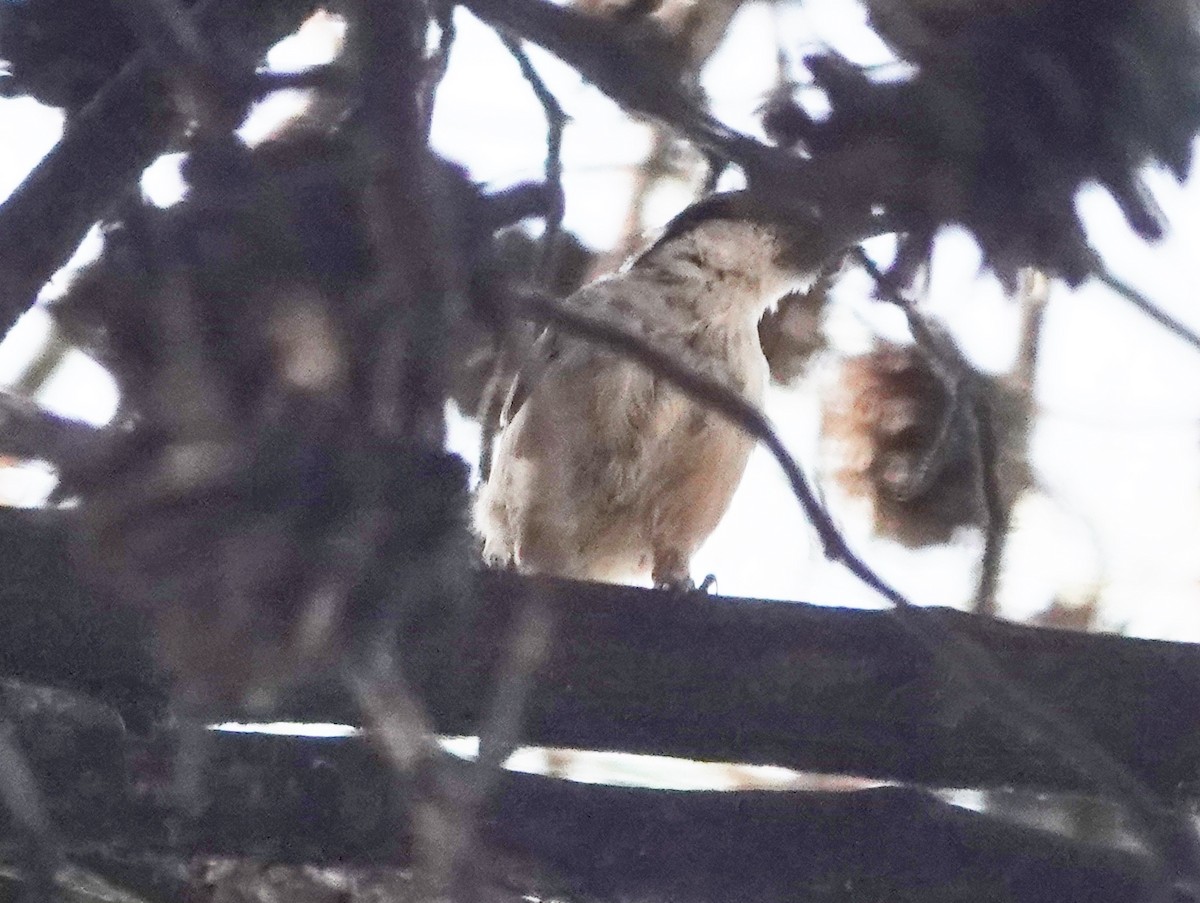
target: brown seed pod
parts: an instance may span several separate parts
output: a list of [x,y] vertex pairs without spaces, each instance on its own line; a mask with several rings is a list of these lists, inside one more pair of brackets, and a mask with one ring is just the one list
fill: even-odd
[[913,548],[947,542],[958,528],[980,526],[984,517],[978,491],[977,467],[964,416],[953,412],[949,392],[915,347],[885,344],[868,353],[846,360],[837,387],[823,407],[822,432],[833,453],[832,476],[848,495],[869,500],[876,532]]
[[784,386],[791,385],[805,374],[814,357],[827,348],[827,342],[822,327],[822,318],[830,289],[843,268],[843,262],[839,261],[821,274],[807,291],[790,293],[781,300],[774,310],[768,312],[759,323],[759,338],[770,368],[770,375],[773,383]]

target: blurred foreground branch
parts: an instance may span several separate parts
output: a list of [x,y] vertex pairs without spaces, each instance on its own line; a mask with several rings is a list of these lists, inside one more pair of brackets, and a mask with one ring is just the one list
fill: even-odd
[[[163,152],[185,124],[175,111],[158,75],[144,53],[132,57],[121,71],[81,111],[69,118],[64,136],[0,208],[0,318],[0,335],[4,334],[31,303],[52,274],[67,261],[85,235],[135,183],[144,168]],[[218,43],[247,48],[258,54],[295,28],[316,5],[312,0],[274,0],[270,3],[246,4],[233,0],[209,0],[198,5],[196,16],[199,26]]]

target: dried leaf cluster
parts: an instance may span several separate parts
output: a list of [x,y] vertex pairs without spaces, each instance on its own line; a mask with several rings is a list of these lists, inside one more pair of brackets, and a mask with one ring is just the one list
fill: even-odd
[[960,3],[873,1],[868,6],[878,32],[914,70],[910,74],[883,80],[831,53],[814,54],[805,61],[814,81],[826,94],[833,111],[819,120],[782,96],[767,113],[766,127],[780,141],[818,157],[868,146],[895,169],[885,177],[868,177],[876,196],[860,200],[888,205],[907,230],[926,241],[940,225],[956,223],[969,228],[998,274],[1013,282],[1021,266],[1037,266],[1077,284],[1097,266],[1073,203],[1076,192],[1087,183],[1099,183],[1113,196],[1133,228],[1143,237],[1157,237],[1164,226],[1142,180],[1141,167],[1158,162],[1182,180],[1192,160],[1192,139],[1200,125],[1200,46],[1195,5],[1185,0],[1126,2],[1060,0]]
[[871,352],[846,361],[834,396],[825,404],[822,433],[836,445],[834,478],[844,491],[870,502],[875,531],[914,548],[948,541],[957,528],[982,525],[984,515],[978,490],[978,467],[961,412],[954,411],[946,387],[914,346],[884,345]]

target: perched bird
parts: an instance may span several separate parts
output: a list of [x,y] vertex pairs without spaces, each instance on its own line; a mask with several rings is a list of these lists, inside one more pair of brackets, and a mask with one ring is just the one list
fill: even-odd
[[[698,404],[642,366],[588,342],[549,329],[539,337],[522,372],[516,378],[502,419],[489,478],[478,495],[474,518],[488,562],[528,572],[614,582],[651,578],[656,586],[689,589],[691,557],[725,515],[755,441],[720,416]],[[683,363],[731,387],[756,405],[762,401],[769,369],[759,343],[757,325],[764,312],[787,292],[810,284],[826,264],[848,246],[811,222],[786,221],[772,215],[744,191],[714,195],[688,209],[668,225],[657,241],[620,271],[577,290],[565,304],[639,333]]]

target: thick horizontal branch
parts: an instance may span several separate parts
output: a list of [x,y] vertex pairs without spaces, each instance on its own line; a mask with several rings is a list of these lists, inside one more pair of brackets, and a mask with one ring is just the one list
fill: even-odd
[[166,682],[154,667],[149,628],[131,612],[93,592],[77,575],[72,565],[66,519],[61,512],[0,508],[0,561],[4,561],[4,573],[0,581],[0,677],[13,677],[88,693],[118,708],[133,727],[147,726],[164,711]]
[[[83,110],[69,120],[64,136],[0,208],[0,335],[4,334],[32,302],[49,277],[68,260],[88,230],[130,189],[146,166],[164,151],[182,126],[170,96],[143,54],[138,54]],[[310,0],[273,0],[269,3],[245,3],[240,0],[209,0],[198,5],[200,27],[227,46],[258,54],[297,27],[316,4]]]
[[[714,903],[731,900],[890,901],[1134,901],[1147,898],[1153,877],[1147,861],[1133,852],[1082,842],[960,809],[920,790],[884,789],[845,793],[773,792],[672,792],[578,784],[525,775],[505,774],[484,825],[484,879],[545,898]],[[228,734],[216,734],[208,773],[206,810],[197,820],[182,824],[164,802],[170,797],[172,762],[169,745],[123,741],[118,722],[62,699],[40,697],[17,709],[20,734],[48,793],[51,810],[65,837],[65,851],[90,865],[152,856],[233,855],[280,862],[409,865],[406,797],[360,738],[314,739]],[[441,780],[462,778],[463,765],[445,761]],[[48,709],[56,718],[56,731],[45,730]]]
[[[1013,748],[1009,734],[953,686],[886,611],[845,610],[790,603],[694,596],[680,597],[648,590],[538,579],[532,591],[544,593],[559,616],[558,640],[541,674],[527,720],[527,741],[542,745],[626,750],[699,759],[777,764],[808,770],[849,773],[940,786],[1020,785],[1079,790],[1078,777],[1042,749]],[[1148,784],[1166,794],[1193,793],[1200,768],[1200,718],[1191,702],[1200,694],[1200,647],[1021,627],[944,609],[934,615],[980,644],[1010,676],[1070,719]],[[480,579],[479,622],[472,630],[471,686],[482,686],[522,577],[488,572]],[[467,734],[476,716],[476,690],[443,696],[431,687],[432,712],[441,730]]]
[[[1040,750],[1013,748],[1011,741],[906,638],[888,612],[847,610],[790,603],[675,595],[647,590],[484,572],[479,579],[474,620],[464,626],[463,652],[452,680],[443,673],[414,674],[440,732],[471,735],[477,728],[498,653],[504,646],[519,590],[542,593],[558,619],[558,632],[530,703],[525,740],[529,744],[662,754],[706,760],[770,763],[807,770],[857,774],[936,786],[1026,786],[1085,791],[1076,775]],[[1194,796],[1200,767],[1200,717],[1192,702],[1200,696],[1200,646],[1027,628],[950,611],[933,613],[981,644],[1014,678],[1062,712],[1149,785],[1168,796]],[[142,720],[151,720],[163,702],[163,682],[150,664],[148,631],[118,606],[97,607],[71,570],[62,516],[8,510],[0,515],[0,557],[7,565],[0,591],[0,673],[90,691]],[[357,712],[335,685],[301,688],[273,714],[308,721],[357,721]],[[411,663],[439,658],[434,640],[409,633],[404,658]]]

